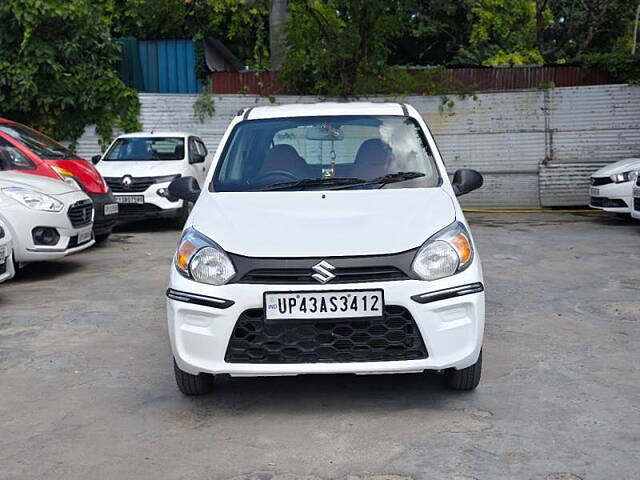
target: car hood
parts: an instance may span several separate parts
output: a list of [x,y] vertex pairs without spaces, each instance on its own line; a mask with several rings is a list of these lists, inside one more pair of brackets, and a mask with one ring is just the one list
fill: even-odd
[[194,228],[216,242],[228,252],[240,255],[258,257],[299,257],[367,255],[397,253],[419,247],[432,235],[456,220],[452,198],[441,188],[413,189],[271,192],[203,192],[191,215]]
[[53,195],[58,195],[67,193],[80,191],[76,186],[61,180],[56,180],[49,177],[40,176],[12,171],[2,171],[0,174],[0,188],[15,187],[27,188],[38,191],[42,193]]
[[608,176],[619,173],[640,169],[640,158],[628,158],[610,164],[603,167],[598,170],[591,175],[597,177],[603,177]]
[[148,177],[172,175],[182,173],[185,162],[184,160],[172,161],[100,161],[97,165],[98,171],[105,177],[114,177],[119,178],[128,175],[135,177]]

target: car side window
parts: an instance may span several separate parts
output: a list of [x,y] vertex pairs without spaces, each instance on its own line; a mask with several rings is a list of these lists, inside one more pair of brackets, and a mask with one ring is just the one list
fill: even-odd
[[7,141],[0,137],[0,156],[3,156],[0,160],[0,169],[34,169],[35,167],[33,163],[17,148]]

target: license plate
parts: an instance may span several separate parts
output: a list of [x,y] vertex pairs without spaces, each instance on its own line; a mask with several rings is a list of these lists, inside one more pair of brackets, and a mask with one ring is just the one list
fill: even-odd
[[372,317],[381,317],[383,313],[384,301],[382,290],[363,290],[359,291],[287,292],[268,292],[264,294],[264,307],[267,320],[274,320],[293,319],[298,320],[313,319],[355,318]]
[[113,204],[108,204],[104,205],[104,215],[110,215],[117,214],[119,210],[119,207],[117,203],[111,203]]
[[5,247],[0,247],[0,265],[5,263],[5,259],[8,255],[7,250]]
[[592,188],[594,187],[590,188],[590,195],[593,196],[600,196],[600,192],[599,188]]
[[119,204],[143,204],[144,202],[144,196],[140,195],[117,195],[116,198],[116,202]]
[[92,236],[92,230],[93,229],[89,228],[88,229],[82,230],[78,232],[77,239],[77,243],[80,244],[84,243],[90,240]]
[[633,190],[633,196],[637,198],[640,197],[640,187],[634,187]]

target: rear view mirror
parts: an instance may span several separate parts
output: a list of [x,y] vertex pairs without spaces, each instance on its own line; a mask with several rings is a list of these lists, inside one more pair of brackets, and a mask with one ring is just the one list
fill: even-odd
[[101,155],[95,155],[91,157],[91,160],[94,165],[98,164],[102,157]]
[[180,177],[172,181],[169,185],[168,189],[170,194],[174,197],[194,203],[197,201],[201,190],[197,181],[194,177],[188,176]]
[[329,124],[321,124],[306,128],[306,139],[310,140],[325,141],[340,141],[344,139],[344,134],[339,128],[335,128]]
[[475,170],[471,169],[459,169],[454,174],[452,185],[455,195],[460,196],[480,188],[483,184],[483,178],[481,174]]
[[195,152],[192,152],[189,159],[189,163],[193,164],[198,163],[203,163],[205,160],[205,155],[200,154]]

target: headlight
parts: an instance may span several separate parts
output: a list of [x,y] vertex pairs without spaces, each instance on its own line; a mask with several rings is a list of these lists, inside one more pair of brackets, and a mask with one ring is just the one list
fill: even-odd
[[631,171],[629,171],[617,174],[611,175],[610,178],[613,182],[618,183],[622,183],[635,180],[636,177],[637,179],[638,172],[635,170]]
[[64,205],[63,203],[52,197],[36,191],[19,187],[9,187],[1,190],[5,193],[4,194],[29,208],[36,210],[52,212],[59,212],[63,209]]
[[184,233],[178,246],[175,257],[175,266],[179,273],[185,277],[200,282],[219,286],[227,283],[236,273],[233,264],[223,249],[211,240],[190,227]]
[[423,280],[433,280],[450,276],[464,270],[471,264],[474,254],[470,236],[465,226],[459,222],[455,222],[429,239],[419,250],[414,259],[412,266],[413,271]]
[[64,168],[53,165],[52,167],[62,178],[65,182],[75,187],[80,190],[83,190],[82,185],[72,172]]

